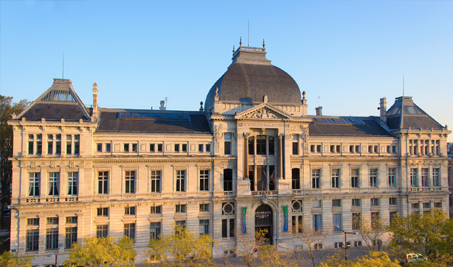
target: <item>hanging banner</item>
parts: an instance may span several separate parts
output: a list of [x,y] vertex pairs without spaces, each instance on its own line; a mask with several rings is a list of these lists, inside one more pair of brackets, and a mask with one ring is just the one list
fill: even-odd
[[243,234],[246,234],[247,233],[246,226],[246,209],[248,208],[244,207],[243,206],[242,213],[242,228]]
[[288,211],[287,206],[283,206],[284,214],[284,227],[283,231],[286,232],[288,231]]

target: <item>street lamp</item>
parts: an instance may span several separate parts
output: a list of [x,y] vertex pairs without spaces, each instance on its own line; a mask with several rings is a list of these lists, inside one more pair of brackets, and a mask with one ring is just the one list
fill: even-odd
[[355,232],[348,232],[342,229],[338,226],[336,224],[335,229],[343,232],[345,236],[344,248],[345,254],[344,253],[345,261],[347,261],[348,260],[347,255],[347,238],[346,240],[347,234],[351,234],[356,235],[359,233]]
[[61,247],[65,246],[64,245],[63,243],[59,243],[58,245],[58,249],[53,253],[46,256],[49,257],[55,257],[55,266],[58,267],[58,255]]

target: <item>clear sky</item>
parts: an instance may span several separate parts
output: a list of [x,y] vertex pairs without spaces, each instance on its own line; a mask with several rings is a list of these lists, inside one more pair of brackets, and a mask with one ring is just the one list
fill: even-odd
[[[54,78],[61,78],[63,52],[65,63],[64,77],[72,80],[75,90],[88,108],[92,103],[92,82],[98,83],[100,107],[157,109],[161,100],[168,96],[168,109],[197,110],[211,87],[231,63],[233,45],[237,46],[242,35],[243,45],[260,46],[266,40],[267,58],[294,78],[302,91],[307,91],[309,114],[314,114],[319,99],[325,115],[378,115],[379,97],[387,97],[388,107],[403,93],[403,74],[405,78],[405,95],[413,96],[413,101],[443,125],[448,124],[453,130],[453,1],[334,1],[312,1],[0,1],[0,94],[14,97],[15,102],[25,98],[34,100],[50,87]],[[250,29],[248,38],[248,20]]]

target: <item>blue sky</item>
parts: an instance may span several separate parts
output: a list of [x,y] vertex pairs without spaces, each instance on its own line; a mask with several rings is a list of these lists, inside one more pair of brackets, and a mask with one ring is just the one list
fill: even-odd
[[[244,45],[259,46],[266,40],[267,58],[294,78],[302,91],[307,91],[309,114],[314,114],[319,98],[325,115],[378,115],[379,97],[387,97],[388,107],[393,104],[394,98],[402,95],[403,74],[405,78],[405,94],[414,97],[414,101],[440,123],[453,126],[453,15],[453,1],[320,1],[0,1],[1,14],[0,51],[0,94],[14,97],[16,101],[25,98],[34,100],[52,85],[53,78],[62,78],[62,54],[65,58],[65,78],[71,79],[75,90],[88,107],[92,102],[92,82],[98,83],[100,107],[155,109],[161,100],[168,96],[168,109],[197,110],[211,87],[231,63],[233,44],[237,47],[241,35]],[[250,20],[250,39],[246,28]]]

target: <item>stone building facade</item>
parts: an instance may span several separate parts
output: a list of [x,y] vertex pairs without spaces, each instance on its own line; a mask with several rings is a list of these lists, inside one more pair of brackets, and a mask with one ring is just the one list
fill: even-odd
[[[342,232],[334,231],[335,224],[348,231],[353,230],[352,218],[357,215],[378,216],[387,223],[396,212],[403,215],[413,212],[423,212],[435,207],[448,213],[448,160],[446,147],[448,131],[414,103],[411,97],[399,97],[388,110],[385,97],[380,101],[380,116],[323,116],[320,106],[315,117],[307,114],[307,100],[292,77],[266,60],[266,48],[241,46],[233,53],[233,62],[209,91],[204,105],[197,111],[111,109],[98,107],[98,87],[93,84],[93,107],[88,109],[77,95],[69,79],[59,79],[23,112],[9,121],[14,130],[13,179],[11,230],[11,249],[22,255],[35,255],[34,264],[42,266],[52,264],[55,259],[47,257],[62,243],[58,259],[63,262],[73,241],[82,242],[83,237],[134,236],[138,263],[144,262],[144,251],[151,237],[170,232],[174,223],[183,224],[195,234],[209,234],[219,243],[213,250],[217,257],[237,248],[239,240],[254,240],[255,229],[267,229],[270,242],[278,247],[292,250],[302,245],[296,236],[298,221],[307,222],[313,229],[332,232],[322,246],[331,247],[344,239]],[[349,239],[360,244],[358,235]]]

